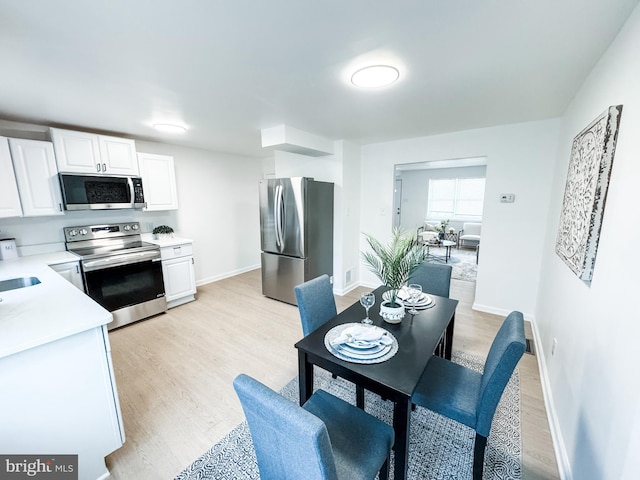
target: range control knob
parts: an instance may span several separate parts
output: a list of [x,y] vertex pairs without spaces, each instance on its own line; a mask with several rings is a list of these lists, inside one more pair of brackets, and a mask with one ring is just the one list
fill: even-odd
[[128,225],[126,225],[123,227],[124,231],[129,231],[131,227]]
[[138,224],[134,224],[132,225],[131,226],[132,230],[137,230],[139,229],[139,225]]
[[68,235],[71,237],[73,237],[77,235],[78,233],[78,231],[74,229],[70,231],[69,230]]
[[84,228],[79,231],[80,235],[85,235],[89,232]]

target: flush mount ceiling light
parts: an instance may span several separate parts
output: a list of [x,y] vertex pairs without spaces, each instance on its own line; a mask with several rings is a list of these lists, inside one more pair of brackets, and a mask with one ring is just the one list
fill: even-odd
[[187,129],[185,127],[177,125],[169,124],[154,124],[153,126],[156,130],[168,133],[181,134],[182,134],[186,133]]
[[376,88],[390,85],[399,79],[399,72],[395,67],[387,65],[373,65],[358,70],[351,76],[351,81],[355,86],[367,88]]

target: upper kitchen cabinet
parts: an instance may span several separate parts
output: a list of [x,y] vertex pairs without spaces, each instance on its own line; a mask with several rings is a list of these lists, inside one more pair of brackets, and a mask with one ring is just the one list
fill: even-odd
[[53,147],[50,142],[10,138],[9,143],[22,209],[22,216],[38,216],[59,215],[63,214],[61,191],[58,176]]
[[4,137],[0,137],[0,218],[11,217],[20,217],[22,214],[22,210],[12,161],[9,146],[8,139]]
[[151,211],[156,210],[174,210],[178,208],[177,193],[174,164],[174,160],[171,156],[143,153],[138,153],[138,161],[140,173],[142,179],[146,206],[145,210]]
[[135,176],[139,175],[134,140],[88,133],[51,128],[50,132],[54,147],[59,172],[111,175],[131,175]]

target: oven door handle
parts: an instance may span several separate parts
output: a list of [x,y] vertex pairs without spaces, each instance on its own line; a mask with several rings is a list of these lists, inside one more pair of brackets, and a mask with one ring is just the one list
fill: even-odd
[[82,265],[85,272],[96,271],[129,264],[151,261],[161,261],[160,253],[156,251],[149,251],[147,252],[142,252],[120,255],[92,260],[83,261]]

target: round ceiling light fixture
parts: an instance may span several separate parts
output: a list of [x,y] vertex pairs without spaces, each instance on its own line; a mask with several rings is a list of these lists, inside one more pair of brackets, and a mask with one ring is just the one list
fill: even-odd
[[171,124],[154,124],[153,126],[156,130],[168,133],[178,134],[182,134],[186,133],[187,129],[185,127],[177,125]]
[[399,77],[399,71],[395,67],[387,65],[374,65],[359,69],[351,76],[351,82],[356,86],[366,88],[376,88],[390,85],[397,81]]

